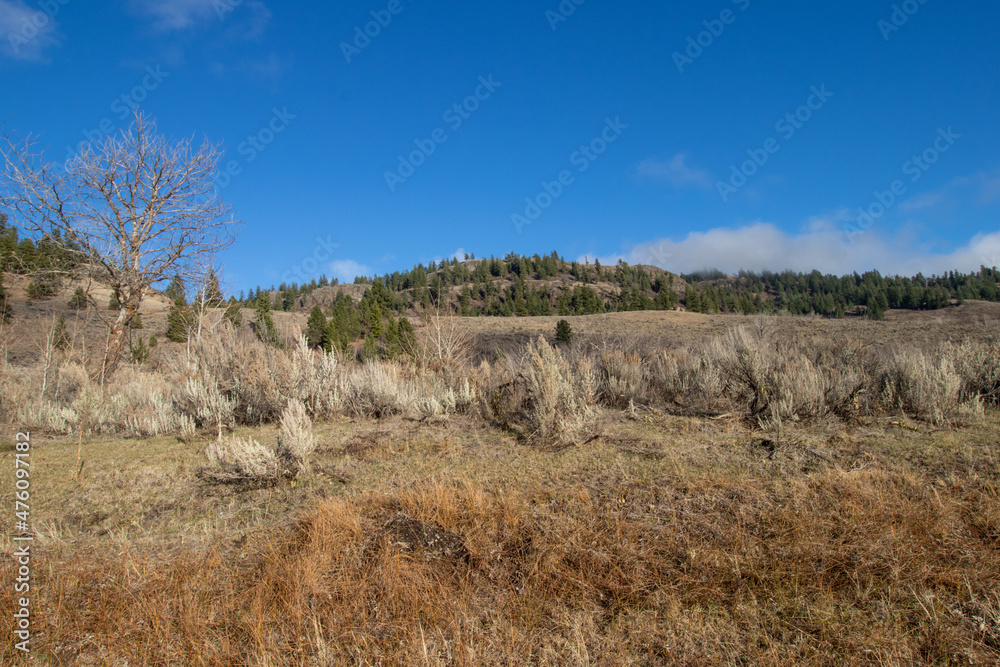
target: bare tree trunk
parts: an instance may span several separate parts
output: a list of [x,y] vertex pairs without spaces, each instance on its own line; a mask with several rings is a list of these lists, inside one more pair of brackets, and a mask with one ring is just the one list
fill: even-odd
[[102,365],[102,376],[113,372],[120,363],[124,350],[131,323],[138,312],[141,301],[141,294],[136,296],[130,296],[126,301],[121,303],[121,309],[109,332],[109,338],[104,361]]

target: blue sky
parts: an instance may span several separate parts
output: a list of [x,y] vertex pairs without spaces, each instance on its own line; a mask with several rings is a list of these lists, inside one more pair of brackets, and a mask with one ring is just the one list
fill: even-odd
[[220,190],[245,222],[237,244],[223,255],[226,277],[234,289],[327,275],[386,272],[458,253],[549,253],[654,264],[679,272],[712,266],[723,268],[930,273],[1000,263],[1000,85],[1000,5],[988,2],[846,0],[838,3],[732,0],[690,3],[565,1],[487,3],[372,1],[285,4],[269,0],[117,0],[97,4],[74,0],[0,0],[0,80],[6,129],[41,136],[53,159],[66,159],[67,147],[125,125],[127,104],[140,104],[172,138],[196,134],[224,144],[236,175],[219,177]]

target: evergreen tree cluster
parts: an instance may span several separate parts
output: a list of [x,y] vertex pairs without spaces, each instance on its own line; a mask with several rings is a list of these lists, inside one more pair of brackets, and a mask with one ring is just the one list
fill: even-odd
[[683,276],[687,281],[685,305],[689,311],[705,313],[730,312],[749,314],[785,311],[791,314],[816,314],[829,317],[865,314],[879,320],[889,309],[934,310],[962,303],[966,300],[1000,301],[1000,270],[983,267],[977,273],[963,274],[952,271],[942,276],[886,277],[875,271],[839,277],[814,271],[808,274],[792,272],[742,272],[734,279],[699,280],[705,274]]
[[364,340],[359,353],[362,359],[393,358],[415,353],[415,334],[412,325],[404,315],[394,314],[394,298],[379,278],[375,280],[357,305],[349,295],[340,291],[327,313],[318,305],[312,309],[308,320],[306,337],[312,347],[349,354],[353,353],[356,342]]
[[81,247],[71,239],[63,239],[57,230],[53,235],[45,235],[38,239],[27,237],[21,238],[17,227],[8,224],[8,216],[0,212],[0,272],[7,272],[16,274],[34,276],[26,289],[28,297],[32,299],[41,299],[54,296],[60,287],[60,274],[69,272],[78,267],[82,258]]
[[[435,309],[464,316],[537,316],[554,314],[592,314],[618,310],[673,309],[680,300],[663,277],[653,278],[643,267],[631,267],[622,261],[615,267],[605,267],[598,262],[568,262],[553,252],[545,256],[523,256],[512,253],[501,259],[494,257],[478,260],[467,254],[464,262],[456,258],[416,265],[410,271],[393,273],[374,278],[357,277],[354,285],[381,285],[390,295],[384,299],[391,310],[401,313],[411,309]],[[304,305],[301,296],[309,292],[295,285],[283,285],[269,290],[251,289],[249,299],[263,292],[274,295],[274,309],[293,310]],[[601,282],[615,291],[606,301],[598,292],[587,286]],[[588,288],[580,292],[581,285]]]
[[[417,265],[410,270],[372,278],[360,277],[354,283],[378,289],[381,306],[400,314],[412,309],[434,309],[463,316],[498,316],[579,315],[638,310],[672,310],[682,303],[689,311],[703,313],[766,313],[817,314],[829,317],[866,314],[879,319],[888,309],[938,309],[971,299],[1000,301],[997,268],[984,268],[973,274],[950,272],[943,276],[885,277],[875,271],[838,277],[814,271],[807,274],[788,271],[755,273],[743,271],[733,278],[713,268],[681,277],[686,284],[684,300],[674,289],[675,276],[619,261],[616,266],[603,266],[599,261],[567,262],[555,252],[545,256],[509,254],[505,257],[460,261],[456,258]],[[267,293],[276,293],[275,309],[293,310],[303,305],[301,296],[315,287],[282,286]]]
[[339,285],[336,278],[331,279],[324,275],[317,279],[313,279],[310,283],[301,285],[294,283],[282,283],[277,287],[273,286],[266,290],[260,287],[250,290],[248,295],[241,294],[238,300],[244,307],[254,308],[261,294],[267,294],[276,293],[272,301],[272,310],[288,312],[304,307],[304,297],[322,287]]

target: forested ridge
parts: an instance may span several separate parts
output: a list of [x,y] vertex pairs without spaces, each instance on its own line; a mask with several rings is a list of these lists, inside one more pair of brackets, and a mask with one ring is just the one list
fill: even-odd
[[[638,310],[668,310],[680,307],[696,313],[765,313],[816,314],[833,318],[864,314],[879,320],[890,309],[932,310],[960,304],[966,300],[1000,301],[1000,271],[993,267],[966,274],[954,270],[940,276],[884,276],[877,271],[838,276],[813,273],[742,271],[733,277],[714,270],[679,276],[651,266],[631,266],[622,261],[613,266],[564,260],[555,251],[546,257],[509,254],[503,258],[448,260],[415,265],[411,270],[374,277],[357,277],[353,283],[374,292],[387,308],[402,313],[410,310],[433,309],[465,316],[502,316],[579,315]],[[284,284],[268,289],[259,288],[240,298],[247,304],[255,303],[261,293],[270,294],[275,309],[289,311],[308,307],[306,297],[319,288],[337,288],[337,281],[322,277],[307,284]]]

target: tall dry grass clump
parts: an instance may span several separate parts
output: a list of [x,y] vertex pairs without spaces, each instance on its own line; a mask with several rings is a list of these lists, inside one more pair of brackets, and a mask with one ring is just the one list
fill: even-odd
[[642,358],[639,354],[615,349],[602,352],[597,363],[599,388],[598,394],[602,404],[609,407],[623,409],[635,404],[647,403],[651,398]]
[[303,403],[296,399],[291,399],[282,414],[278,435],[276,453],[284,475],[294,477],[309,471],[309,458],[315,449],[316,444],[312,426],[312,422]]
[[248,486],[265,486],[275,484],[281,478],[281,462],[273,450],[268,449],[252,438],[232,436],[227,439],[212,442],[205,451],[211,467],[201,469],[200,474],[206,480],[218,483]]
[[580,358],[572,367],[559,350],[551,347],[544,338],[540,337],[528,343],[527,352],[527,362],[524,370],[527,403],[522,416],[522,434],[529,440],[547,443],[558,441],[572,441],[580,436],[587,424],[595,415],[597,379],[589,359]]
[[410,383],[405,380],[401,366],[394,362],[367,361],[363,365],[351,367],[341,379],[340,389],[344,406],[348,412],[357,416],[381,419],[398,414],[404,414],[416,408],[417,395]]
[[733,397],[739,409],[752,420],[760,424],[776,422],[786,419],[822,416],[826,410],[826,380],[809,359],[790,345],[780,349],[774,342],[773,323],[764,318],[757,318],[751,328],[738,326],[712,342],[709,352],[726,383],[724,391]]
[[996,344],[990,345],[966,341],[959,344],[949,344],[945,346],[945,352],[953,361],[956,371],[962,380],[962,400],[967,401],[979,396],[985,403],[995,406],[1000,405],[1000,345]]
[[934,352],[926,352],[916,349],[897,349],[888,357],[882,377],[882,396],[886,405],[934,424],[941,425],[956,421],[981,419],[983,415],[982,399],[977,388],[974,394],[963,394],[963,378],[956,369],[953,348],[946,347]]

